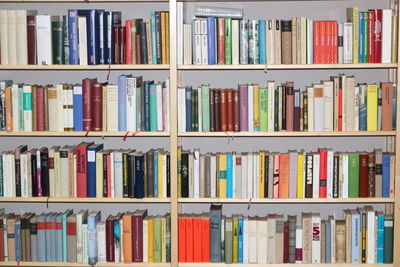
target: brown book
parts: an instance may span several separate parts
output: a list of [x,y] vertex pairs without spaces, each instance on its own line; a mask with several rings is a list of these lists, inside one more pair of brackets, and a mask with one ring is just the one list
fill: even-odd
[[120,59],[120,45],[119,36],[120,38],[119,32],[119,28],[122,26],[114,26],[112,30],[114,31],[114,54],[115,64],[121,64]]
[[36,16],[34,15],[28,15],[27,18],[27,31],[28,51],[28,64],[36,65],[37,63],[37,51],[36,32]]
[[284,222],[283,215],[277,215],[276,220],[276,229],[275,250],[275,257],[276,263],[283,263],[283,249],[282,249],[284,245]]
[[283,263],[289,263],[289,225],[288,221],[285,221],[284,224],[284,235],[283,258]]
[[132,228],[133,225],[132,220],[133,212],[128,212],[123,215],[122,219],[123,223],[123,246],[124,262],[127,263],[131,263],[133,260],[132,236],[133,233]]
[[209,97],[210,103],[210,112],[209,117],[210,115],[210,131],[212,132],[216,131],[215,128],[215,118],[214,114],[215,110],[215,101],[214,97],[215,91],[216,90],[212,89],[210,91],[210,99]]
[[351,252],[352,244],[352,231],[351,227],[352,223],[352,216],[350,210],[346,209],[348,210],[344,210],[345,216],[345,223],[346,227],[345,232],[345,239],[346,257],[346,263],[351,263],[352,261],[352,256]]
[[4,89],[5,97],[6,115],[6,131],[12,132],[13,131],[13,127],[12,108],[12,97],[11,88],[9,87]]
[[221,91],[220,89],[220,119],[221,131],[227,131],[228,127],[227,126],[228,122],[227,121],[227,111],[228,107],[227,106],[227,90],[222,89]]
[[132,222],[133,226],[132,225],[133,235],[133,261],[136,262],[143,262],[143,220],[147,215],[147,210],[138,210],[136,211],[135,211],[132,218]]
[[281,46],[282,60],[282,64],[292,64],[292,24],[290,20],[282,20],[281,23]]
[[380,149],[375,149],[374,154],[375,152],[375,197],[382,197],[382,150]]
[[294,92],[294,96],[293,111],[293,130],[296,131],[300,131],[301,119],[301,107],[300,103],[301,103],[300,89],[296,89],[292,92]]
[[92,120],[93,120],[92,116],[92,112],[93,106],[92,108],[92,103],[93,85],[98,82],[97,81],[96,79],[91,79],[87,78],[82,81],[82,100],[83,126],[83,130],[86,131],[92,131]]
[[291,82],[287,82],[285,86],[286,88],[286,130],[289,131],[293,131],[294,129],[294,87],[293,89],[294,84]]
[[346,221],[344,220],[336,220],[335,224],[336,230],[335,228],[336,236],[331,238],[336,238],[335,242],[336,244],[336,248],[335,246],[336,252],[336,263],[345,263],[346,261]]
[[233,127],[233,131],[238,132],[240,131],[240,109],[239,94],[239,90],[233,90]]
[[94,83],[91,90],[92,91],[91,100],[91,112],[92,124],[91,129],[94,131],[102,131],[103,129],[103,84],[99,83]]
[[366,154],[360,154],[359,157],[359,197],[368,197],[368,155]]
[[15,233],[15,225],[18,218],[18,216],[17,215],[13,215],[7,218],[7,238],[8,256],[8,260],[11,261],[15,261],[16,259],[16,252]]
[[37,122],[37,126],[36,124],[37,131],[45,131],[46,129],[46,122],[45,116],[46,112],[45,110],[46,106],[45,105],[45,92],[47,88],[46,88],[42,86],[38,86],[36,89],[36,110]]
[[166,47],[166,64],[170,64],[170,57],[169,53],[170,47],[170,38],[169,40],[170,33],[169,12],[165,12],[166,14],[166,41],[165,39]]
[[382,130],[385,131],[391,131],[393,128],[392,120],[393,104],[393,83],[386,82],[382,82],[381,84],[382,94]]
[[126,47],[125,36],[126,38],[125,29],[126,29],[125,26],[121,26],[117,29],[119,29],[118,35],[119,33],[119,37],[118,39],[120,48],[119,55],[119,60],[120,64],[126,64]]
[[229,90],[226,90],[226,99],[227,107],[226,111],[227,123],[227,131],[233,131],[233,115],[234,117],[233,110],[233,92],[231,89],[227,89]]
[[137,64],[136,57],[136,38],[137,34],[136,19],[131,19],[131,38],[132,60],[132,64]]
[[326,222],[327,224],[326,220],[322,220],[321,223],[321,235],[320,233],[321,239],[321,263],[325,263],[326,261],[326,238],[325,240]]
[[312,214],[310,213],[302,213],[302,217],[303,237],[302,243],[303,245],[303,252],[302,259],[303,263],[311,263],[312,257],[311,258],[312,248],[312,238],[313,234],[312,227]]
[[44,119],[45,131],[49,131],[49,122],[48,117],[49,119],[48,101],[48,88],[52,86],[50,85],[46,85],[44,88]]
[[106,220],[106,261],[109,262],[114,262],[115,260],[114,238],[114,221],[116,217],[110,215]]
[[368,197],[375,197],[375,154],[373,151],[372,153],[368,153]]
[[166,14],[168,12],[162,12],[160,13],[161,17],[161,51],[162,59],[161,64],[167,64],[167,47],[166,43],[168,38],[167,33],[166,26],[167,21],[165,20],[167,19]]
[[223,90],[217,89],[214,92],[214,119],[215,131],[221,131],[221,107],[220,103],[221,91]]

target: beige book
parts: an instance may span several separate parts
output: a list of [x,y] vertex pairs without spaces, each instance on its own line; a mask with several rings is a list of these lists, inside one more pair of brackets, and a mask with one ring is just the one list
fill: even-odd
[[9,64],[8,55],[8,19],[7,10],[0,10],[0,47],[1,47],[0,51],[1,65],[5,65]]
[[103,111],[102,118],[102,131],[106,131],[107,129],[107,101],[105,101],[107,98],[107,85],[104,85],[103,88],[103,103],[102,107]]
[[281,64],[281,23],[279,19],[275,20],[273,20],[275,24],[275,27],[274,36],[275,34],[274,43],[275,57],[274,64]]
[[76,197],[77,192],[76,185],[76,173],[75,169],[76,163],[76,155],[75,151],[69,153],[69,193],[69,197]]
[[17,56],[17,64],[20,65],[27,65],[28,63],[28,55],[27,50],[28,52],[27,35],[27,10],[16,10],[16,40],[17,48],[16,46]]
[[291,48],[292,64],[296,64],[297,62],[297,19],[296,17],[292,17],[291,22],[292,20],[292,36],[291,41],[292,39]]
[[80,65],[88,65],[87,58],[87,42],[86,23],[87,25],[86,17],[80,16],[78,18],[78,23],[79,31],[78,35],[79,43],[79,61]]
[[206,180],[205,173],[205,157],[206,156],[202,155],[200,157],[200,198],[204,198],[206,197],[205,193],[206,189],[206,183],[205,178]]
[[239,64],[239,20],[232,20],[232,64],[235,65]]
[[249,263],[256,263],[258,262],[257,247],[257,228],[258,222],[257,217],[249,217],[248,224],[249,228],[248,231],[248,235],[249,255]]
[[312,132],[313,130],[314,132],[314,87],[310,86],[308,87],[306,87],[307,92],[308,110],[308,131]]
[[111,85],[107,85],[107,100],[106,98],[107,106],[107,131],[118,131],[118,85],[114,85],[110,84]]
[[307,20],[305,17],[301,17],[300,27],[301,31],[300,41],[301,45],[301,50],[300,48],[301,53],[301,57],[300,64],[307,64]]
[[392,36],[391,41],[392,39],[391,48],[391,62],[393,63],[397,63],[398,51],[398,28],[399,30],[398,21],[398,17],[399,16],[395,15],[393,16],[392,17]]
[[297,18],[296,23],[296,64],[301,64],[301,50],[302,52],[301,45],[301,18]]
[[323,110],[324,114],[323,123],[323,130],[326,131],[333,131],[333,110],[334,106],[333,101],[333,82],[331,81],[323,81],[323,99],[324,105]]
[[16,10],[8,10],[7,12],[7,16],[8,36],[7,34],[8,42],[8,60],[10,65],[16,65],[17,63],[17,45],[18,47],[17,40],[16,17]]
[[267,263],[268,240],[268,221],[266,217],[259,217],[257,223],[257,245],[258,263],[260,264],[265,263],[263,264]]
[[49,131],[58,131],[58,113],[57,88],[55,87],[49,87],[48,90],[48,101],[49,113],[48,111],[49,117]]
[[382,197],[382,149],[375,149],[375,166],[376,164],[375,171],[376,169],[375,176],[375,197],[379,198]]
[[312,214],[310,213],[302,213],[302,217],[303,237],[303,256],[302,254],[303,263],[311,263],[311,259],[312,245],[312,238],[313,234],[312,229]]
[[326,253],[326,238],[325,240],[326,224],[327,222],[324,220],[322,220],[321,223],[321,263],[325,263],[326,261],[326,257],[325,259]]
[[344,94],[345,96],[346,94],[346,108],[347,106],[346,113],[346,117],[343,118],[346,120],[346,131],[354,131],[355,129],[354,128],[355,110],[354,108],[356,103],[355,102],[355,96],[354,98],[355,92],[355,77],[353,76],[347,76],[346,79],[345,90],[343,90]]
[[150,19],[145,19],[146,30],[147,42],[147,52],[148,64],[153,64],[152,55],[152,40],[151,35],[152,37],[151,30],[151,26]]
[[[56,108],[57,122],[56,131],[64,131],[65,122],[68,122],[67,103],[64,104],[64,101],[66,102],[67,100],[67,92],[63,91],[67,89],[66,85],[61,84],[57,84],[55,89],[56,91]],[[64,106],[65,104],[65,109],[64,111]]]
[[13,215],[8,218],[7,219],[7,236],[8,236],[7,240],[8,256],[8,260],[11,261],[15,261],[16,259],[16,252],[15,233],[15,228],[16,220],[18,219],[16,215]]
[[183,25],[184,37],[184,59],[183,63],[186,64],[192,64],[192,25],[190,24],[185,24]]
[[333,123],[334,123],[333,127],[334,131],[338,131],[338,120],[339,102],[338,100],[339,96],[339,77],[337,76],[331,76],[331,81],[333,81],[333,92],[334,96],[333,103],[334,107],[333,114]]
[[102,150],[96,153],[96,198],[102,198],[103,196],[103,154],[104,150]]
[[267,64],[275,64],[275,27],[276,21],[273,19],[269,19],[271,20],[267,20],[266,34],[267,40],[266,44],[267,58]]
[[275,263],[279,264],[282,263],[283,263],[284,239],[284,222],[283,215],[277,215],[276,220],[276,229],[275,250]]
[[346,258],[346,263],[351,263],[352,261],[352,226],[352,216],[350,210],[346,209],[348,210],[344,210],[345,216],[345,221],[346,227],[345,232],[345,236]]
[[346,91],[346,76],[345,74],[341,74],[339,78],[339,83],[341,84],[338,86],[342,88],[342,131],[346,131],[347,129],[347,124],[346,119],[348,111],[347,112],[348,107],[347,98],[348,93]]
[[55,192],[54,190],[55,197],[61,197],[61,193],[64,189],[61,186],[61,178],[60,159],[60,150],[59,152],[60,146],[55,146],[54,155],[54,180],[55,178],[54,187]]
[[336,220],[336,234],[334,238],[336,239],[336,247],[335,245],[336,253],[336,263],[345,263],[346,261],[346,221],[344,220]]
[[[132,56],[132,64],[136,64],[136,40],[137,32],[136,21],[137,20],[133,19],[131,21],[132,28],[131,26],[131,38]],[[106,129],[108,129],[107,128],[103,128]],[[104,97],[103,99],[105,99]],[[104,123],[103,126],[104,127]]]

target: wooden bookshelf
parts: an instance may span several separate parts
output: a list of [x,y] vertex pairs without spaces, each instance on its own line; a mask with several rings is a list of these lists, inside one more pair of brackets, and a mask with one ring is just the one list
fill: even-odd
[[127,137],[167,137],[170,135],[169,132],[137,132],[133,131],[123,132],[94,132],[96,131],[83,132],[77,131],[79,132],[70,131],[72,132],[55,132],[47,131],[25,132],[12,132],[0,131],[0,137],[4,136],[5,137],[122,137],[126,136]]
[[325,137],[348,137],[355,136],[353,137],[374,136],[395,136],[397,131],[356,131],[340,132],[336,131],[318,132],[260,132],[256,132],[179,132],[178,135],[180,137],[316,137],[320,136]]
[[43,202],[54,203],[169,203],[171,199],[167,198],[144,198],[140,199],[134,198],[89,198],[91,197],[85,198],[77,198],[55,197],[1,197],[0,202],[13,202],[30,203],[28,202],[37,203]]
[[[152,64],[148,65],[142,64],[131,65],[127,64],[115,64],[111,65],[0,65],[0,70],[30,70],[28,71],[37,70],[72,70],[70,71],[77,70],[108,70],[108,69],[113,70],[169,70],[169,65],[163,64]],[[75,1],[78,2],[87,2],[85,1]]]
[[240,203],[247,204],[254,203],[277,204],[281,203],[300,204],[313,203],[318,204],[318,203],[322,204],[331,203],[394,203],[394,198],[350,198],[314,199],[309,198],[299,199],[248,199],[250,198],[244,199],[222,198],[179,198],[178,202],[181,203]]

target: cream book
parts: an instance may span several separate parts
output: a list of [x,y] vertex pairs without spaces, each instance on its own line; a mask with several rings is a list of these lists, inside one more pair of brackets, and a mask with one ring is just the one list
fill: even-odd
[[[36,15],[36,23],[37,45],[37,61],[39,65],[52,65],[52,36],[51,19],[51,15]],[[86,26],[84,30],[86,32]]]
[[107,116],[107,131],[113,132],[114,131],[118,131],[118,85],[109,84],[111,85],[107,85],[107,111],[108,109]]
[[49,86],[47,96],[48,94],[48,105],[49,113],[48,111],[49,119],[49,131],[58,131],[58,114],[59,110],[58,109],[57,92],[57,88],[55,87],[50,87]]
[[185,24],[183,25],[184,43],[184,47],[183,64],[192,64],[192,25],[190,24]]
[[258,250],[257,249],[257,235],[258,237],[257,228],[257,217],[249,217],[248,222],[248,249],[249,247],[248,254],[249,252],[248,259],[249,263],[258,263],[258,259],[257,254]]
[[[57,84],[56,86],[57,112],[57,131],[63,131],[65,130],[63,129],[68,127],[68,99],[67,90],[64,90],[64,85],[62,84]],[[65,108],[64,110],[64,106],[65,104]]]
[[0,50],[0,54],[1,64],[3,65],[7,65],[9,64],[8,55],[9,55],[8,50],[8,17],[7,10],[0,10],[0,45],[1,49]]
[[275,27],[276,21],[273,19],[269,19],[271,20],[267,20],[266,35],[267,40],[266,44],[267,58],[267,64],[275,64]]
[[28,63],[28,54],[27,27],[27,18],[28,12],[30,16],[37,13],[35,12],[24,10],[16,10],[16,26],[17,56],[17,64],[22,65],[27,65]]
[[17,45],[18,47],[17,39],[17,35],[16,14],[16,10],[8,10],[7,13],[7,23],[8,31],[7,29],[8,35],[7,34],[8,44],[8,60],[10,65],[16,65],[17,63]]
[[[333,131],[333,116],[334,112],[333,105],[333,81],[324,81],[323,84],[323,116],[324,114],[323,121],[323,130],[326,131]],[[317,107],[316,112],[318,109]]]
[[314,132],[314,88],[312,87],[306,87],[308,99],[308,131],[312,132],[313,130]]
[[320,214],[318,213],[313,213],[312,216],[312,231],[313,229],[312,236],[312,250],[311,254],[312,258],[312,263],[320,263],[321,261],[321,221]]
[[232,20],[232,64],[234,65],[238,65],[239,63],[239,24],[239,20]]
[[257,249],[258,259],[257,263],[260,264],[266,264],[267,262],[268,241],[268,221],[266,217],[259,217],[257,223]]
[[79,50],[79,64],[82,65],[88,65],[88,61],[87,46],[87,24],[86,17],[82,16],[78,16],[78,25],[79,29],[78,33],[79,47],[78,52]]

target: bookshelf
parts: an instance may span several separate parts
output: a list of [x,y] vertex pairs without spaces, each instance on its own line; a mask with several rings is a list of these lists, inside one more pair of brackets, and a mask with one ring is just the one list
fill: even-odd
[[[10,205],[25,204],[25,209],[34,203],[54,203],[70,205],[77,203],[121,204],[117,207],[122,209],[122,204],[132,205],[136,204],[141,205],[152,204],[169,205],[171,214],[171,263],[164,264],[152,263],[101,263],[96,266],[113,267],[127,266],[180,267],[227,267],[233,265],[222,263],[178,263],[178,214],[186,208],[190,210],[191,205],[208,205],[212,203],[220,203],[235,204],[245,206],[253,203],[260,206],[267,205],[281,205],[285,210],[286,204],[293,204],[297,208],[301,205],[313,204],[324,205],[328,208],[332,205],[361,204],[377,204],[382,206],[386,204],[394,204],[394,217],[400,219],[400,127],[393,131],[362,132],[358,131],[346,132],[178,132],[178,113],[177,108],[170,108],[170,132],[19,132],[0,132],[1,144],[11,141],[17,143],[24,137],[36,138],[41,137],[52,137],[59,138],[60,144],[65,143],[64,138],[69,137],[81,138],[90,137],[109,137],[113,140],[127,136],[127,142],[134,140],[151,146],[155,137],[162,137],[167,140],[171,158],[171,163],[178,162],[177,147],[188,142],[195,141],[203,137],[213,139],[215,145],[224,138],[258,137],[257,142],[271,137],[278,138],[279,142],[284,142],[287,138],[296,137],[310,139],[322,137],[329,137],[332,142],[338,139],[355,138],[359,139],[378,138],[385,144],[391,140],[395,140],[396,163],[395,198],[300,199],[232,199],[200,198],[178,198],[177,183],[177,164],[171,164],[171,198],[150,198],[138,199],[116,198],[56,198],[52,197],[32,198],[0,198],[0,203]],[[395,77],[400,77],[400,63],[380,64],[319,64],[303,65],[299,64],[281,65],[177,65],[177,0],[44,0],[0,0],[10,9],[14,3],[20,9],[29,4],[29,9],[33,9],[34,5],[78,4],[86,9],[88,4],[96,4],[96,7],[106,6],[137,4],[141,7],[153,3],[168,4],[170,15],[170,65],[99,65],[95,66],[61,65],[38,66],[26,65],[0,65],[0,77],[5,77],[9,74],[15,72],[17,77],[20,72],[44,76],[48,73],[58,73],[72,75],[98,75],[104,75],[105,71],[141,73],[169,73],[170,81],[170,107],[177,107],[177,88],[185,85],[185,82],[198,79],[194,76],[209,71],[243,71],[252,75],[259,75],[262,70],[274,70],[278,72],[293,71],[309,72],[313,71],[335,73],[345,69],[349,74],[353,70],[358,72],[367,71],[370,75],[377,71],[385,71],[390,80],[395,81]],[[0,262],[0,266],[90,266],[84,263],[21,262]],[[394,251],[398,251],[400,247],[400,221],[395,219],[394,234]],[[247,0],[184,0],[185,4],[195,2],[205,2],[209,4],[225,2],[243,3]],[[268,4],[287,6],[289,1],[267,0],[250,1],[255,5]],[[260,267],[264,266],[281,267],[288,266],[288,264],[237,264],[234,266],[249,267]],[[390,267],[400,266],[400,256],[395,254],[393,264],[367,264],[371,267],[385,266]],[[296,264],[296,266],[305,267],[326,266],[326,264]],[[330,264],[337,267],[359,266],[357,264],[344,264]],[[400,125],[400,107],[397,111],[397,125]],[[262,76],[263,82],[273,76],[268,72],[268,76]],[[314,1],[317,2],[337,2],[334,0]],[[308,2],[303,0],[296,0],[289,3],[302,2]],[[351,1],[351,6],[357,5],[358,1]],[[218,80],[220,72],[215,76],[212,80]],[[137,140],[131,137],[144,137]],[[399,80],[396,85],[400,88]],[[398,93],[398,104],[400,98]]]

